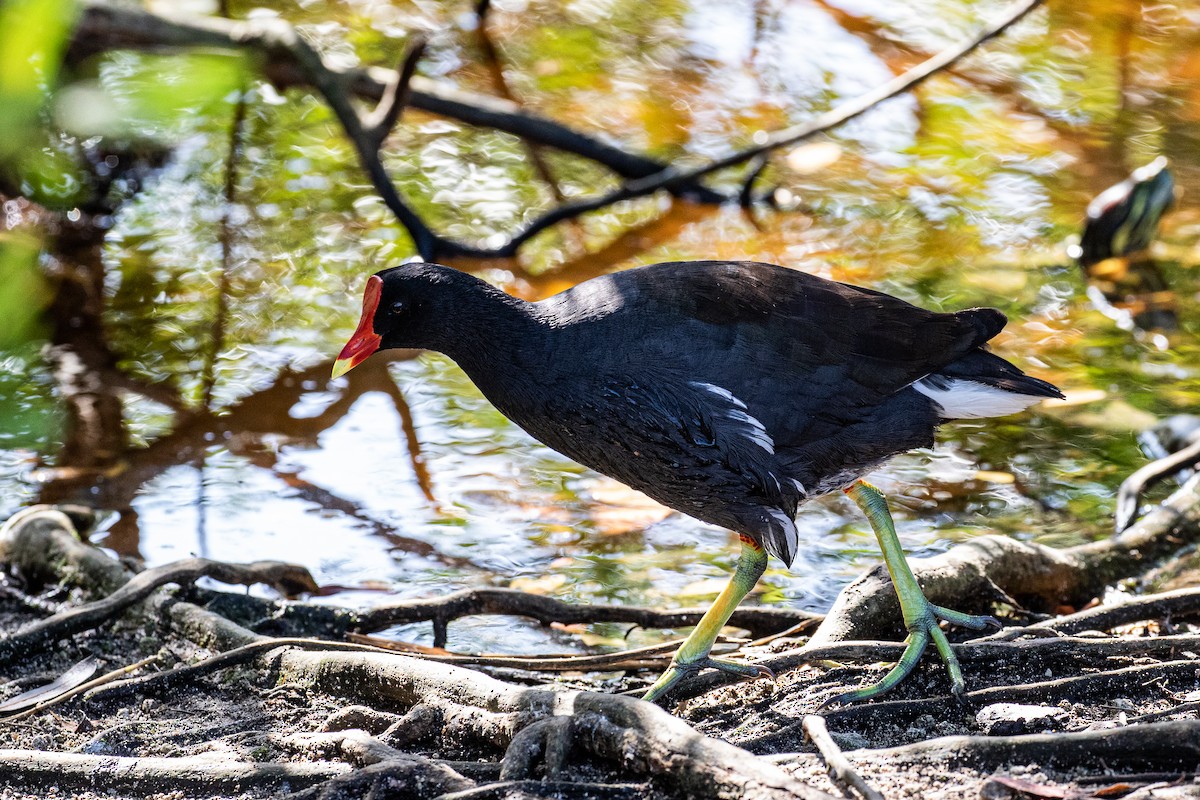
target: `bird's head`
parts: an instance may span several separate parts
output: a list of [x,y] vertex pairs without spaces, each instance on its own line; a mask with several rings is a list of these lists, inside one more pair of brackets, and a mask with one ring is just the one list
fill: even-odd
[[332,374],[336,378],[354,368],[376,351],[397,348],[435,349],[444,352],[463,336],[463,321],[476,316],[492,294],[507,297],[477,278],[447,267],[423,263],[412,263],[386,269],[370,277],[364,290],[361,316],[356,329],[335,361]]

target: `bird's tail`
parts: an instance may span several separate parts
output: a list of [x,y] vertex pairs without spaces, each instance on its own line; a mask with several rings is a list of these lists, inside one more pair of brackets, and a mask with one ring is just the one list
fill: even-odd
[[938,405],[940,415],[946,419],[978,418],[1002,416],[1018,412],[1045,398],[1063,398],[1062,392],[1052,384],[1026,374],[1004,359],[980,348],[914,383],[912,387],[932,400]]

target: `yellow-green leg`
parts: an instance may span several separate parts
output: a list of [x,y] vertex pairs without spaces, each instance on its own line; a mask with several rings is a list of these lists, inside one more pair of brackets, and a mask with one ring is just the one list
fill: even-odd
[[877,488],[861,480],[844,491],[865,513],[875,533],[900,602],[904,622],[909,634],[905,641],[905,649],[895,667],[876,684],[838,696],[829,702],[851,703],[875,697],[892,689],[914,670],[931,638],[947,669],[953,693],[961,697],[965,692],[960,666],[944,633],[939,626],[939,619],[978,631],[991,626],[999,627],[1000,623],[992,617],[970,615],[934,605],[925,597],[905,558],[884,496]]
[[644,696],[644,700],[654,700],[661,697],[676,683],[703,668],[710,667],[747,678],[765,677],[774,679],[774,674],[764,667],[738,663],[710,657],[709,653],[719,633],[743,598],[751,591],[765,570],[768,558],[766,551],[747,537],[742,537],[742,551],[734,574],[729,582],[673,657],[671,664]]

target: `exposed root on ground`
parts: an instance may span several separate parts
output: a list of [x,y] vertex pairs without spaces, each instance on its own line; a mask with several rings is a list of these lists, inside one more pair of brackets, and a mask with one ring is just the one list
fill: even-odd
[[48,786],[71,789],[146,793],[176,791],[219,794],[258,790],[276,791],[283,787],[325,784],[349,772],[351,767],[336,762],[274,763],[217,762],[209,758],[120,757],[26,750],[0,750],[0,774],[9,785],[43,789]]
[[[254,633],[204,608],[151,591],[143,601],[145,608],[160,611],[173,632],[212,650],[240,649],[250,664],[271,675],[277,685],[296,686],[382,711],[441,721],[437,735],[447,746],[503,756],[517,735],[530,725],[554,720],[555,730],[570,729],[570,739],[547,739],[544,750],[558,764],[587,758],[614,765],[623,774],[650,777],[680,797],[827,798],[826,794],[788,776],[783,770],[734,746],[703,735],[656,706],[632,698],[595,693],[515,686],[461,667],[384,652],[349,652],[339,649],[308,650]],[[278,743],[291,748],[331,747],[363,767],[305,792],[304,797],[333,796],[353,786],[355,792],[398,779],[431,787],[424,796],[471,788],[475,784],[430,759],[404,753],[366,734],[314,733]],[[106,555],[79,542],[64,515],[41,509],[7,528],[16,565],[28,570],[43,552],[71,554],[77,580],[90,577],[89,569],[111,580],[115,574]],[[531,758],[525,757],[523,772],[532,773]],[[34,526],[27,524],[31,517],[47,521]],[[138,579],[128,575],[127,587]],[[79,548],[94,550],[85,557]]]
[[[998,604],[1016,602],[1036,612],[1046,612],[1065,604],[1082,606],[1102,593],[1105,587],[1121,579],[1133,577],[1200,538],[1200,476],[1196,476],[1122,534],[1106,540],[1061,550],[1000,536],[984,536],[927,559],[909,559],[909,563],[931,602],[970,612],[983,612]],[[810,643],[814,647],[842,640],[893,637],[901,630],[899,605],[886,569],[881,565],[860,577],[844,589]]]
[[[512,592],[473,591],[363,614],[231,595],[187,588],[200,575],[235,583],[264,582],[299,591],[311,580],[302,569],[272,562],[236,566],[193,558],[136,574],[79,538],[70,515],[42,507],[14,516],[0,534],[0,556],[29,585],[66,583],[99,598],[34,622],[0,640],[0,659],[30,659],[40,648],[119,620],[150,620],[173,642],[193,648],[189,664],[151,672],[171,657],[166,650],[132,664],[143,673],[129,678],[130,668],[114,670],[0,722],[0,728],[45,718],[50,707],[85,721],[135,699],[140,704],[228,690],[228,675],[251,675],[268,703],[295,696],[305,709],[318,699],[327,710],[294,727],[242,731],[258,748],[215,759],[0,750],[0,769],[12,786],[33,787],[52,773],[60,785],[138,794],[171,789],[199,795],[244,792],[311,798],[374,796],[437,797],[555,797],[575,790],[595,797],[828,798],[825,786],[877,798],[875,775],[902,765],[946,763],[1003,784],[990,772],[1028,761],[1059,769],[1131,769],[1139,762],[1160,771],[1192,769],[1200,758],[1200,722],[1161,718],[1192,712],[1191,693],[1200,685],[1200,632],[1141,637],[1104,635],[1114,627],[1200,613],[1200,591],[1189,590],[1129,600],[954,645],[970,688],[965,704],[944,695],[944,676],[936,668],[917,672],[890,700],[811,714],[823,700],[871,678],[871,670],[837,667],[840,662],[893,660],[903,648],[896,642],[865,641],[799,645],[794,632],[758,644],[759,662],[786,676],[774,693],[762,682],[714,693],[728,681],[723,674],[700,675],[684,686],[684,699],[711,693],[704,703],[680,707],[693,724],[633,697],[555,686],[555,669],[618,671],[653,664],[670,646],[596,656],[514,657],[392,652],[367,643],[265,635],[242,624],[292,611],[289,625],[344,632],[418,620],[447,621],[476,613],[520,613],[546,621],[593,621],[578,607]],[[1114,575],[1167,551],[1164,536],[1195,535],[1196,519],[1181,500],[1173,514],[1151,514],[1119,541],[1142,550],[1123,559],[1112,552],[1116,541],[1061,552],[1054,568],[1022,572],[1011,562],[1027,545],[978,548],[1007,570],[984,572],[1006,594],[1051,598],[1056,591],[1083,591],[1098,579],[1065,574],[1090,568]],[[1145,723],[1087,731],[1088,715],[1064,725],[1077,731],[1015,736],[977,735],[976,712],[1017,704],[1052,715],[1072,707],[1104,708],[1116,697]],[[658,612],[599,606],[601,618],[649,625],[686,623]],[[796,616],[749,613],[736,623],[762,633],[796,623]],[[520,685],[466,667],[519,668],[524,676],[546,675],[542,684]],[[863,748],[863,743],[904,741],[923,730],[964,733],[882,749]],[[737,745],[703,734],[707,717],[730,714],[717,732]],[[802,747],[808,738],[823,756],[759,756]],[[116,769],[118,777],[94,778],[101,762]]]

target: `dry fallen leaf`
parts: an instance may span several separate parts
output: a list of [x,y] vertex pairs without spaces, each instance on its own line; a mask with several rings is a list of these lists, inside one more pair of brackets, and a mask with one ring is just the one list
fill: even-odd
[[1037,798],[1057,799],[1067,797],[1067,790],[1060,787],[1038,784],[1031,781],[1002,775],[994,775],[989,779],[989,783],[998,784],[1021,795]]
[[535,577],[516,577],[510,583],[510,588],[534,594],[546,595],[566,584],[566,578],[559,574],[551,573]]
[[973,475],[974,480],[990,483],[1008,485],[1015,483],[1015,478],[1011,473],[1000,471],[978,470]]
[[840,159],[842,152],[841,147],[833,142],[826,141],[801,145],[791,150],[787,155],[785,160],[788,167],[792,172],[802,175],[810,175],[820,172]]
[[589,516],[599,533],[609,535],[618,535],[643,530],[673,514],[672,510],[641,493],[613,480],[601,479],[588,486],[587,492],[593,501]]
[[1041,402],[1042,407],[1067,407],[1081,405],[1102,400],[1107,397],[1107,391],[1100,389],[1080,389],[1076,390],[1066,390],[1064,399],[1049,398]]

